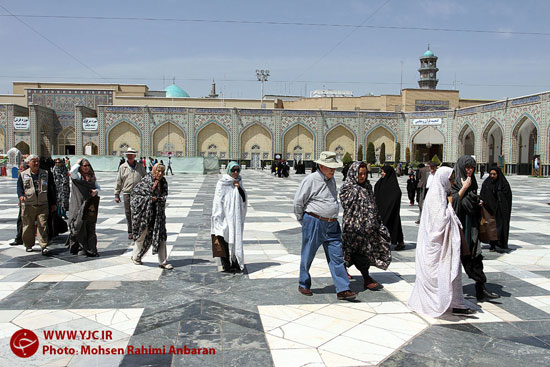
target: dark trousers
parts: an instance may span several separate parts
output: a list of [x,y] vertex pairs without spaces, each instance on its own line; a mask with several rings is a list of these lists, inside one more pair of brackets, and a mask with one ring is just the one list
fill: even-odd
[[483,270],[483,256],[479,255],[473,258],[469,255],[468,255],[461,258],[464,269],[467,274],[469,278],[479,283],[486,283],[487,279],[485,274]]
[[22,236],[23,226],[21,215],[21,206],[19,206],[19,213],[17,219],[17,233],[14,242],[18,243],[19,244],[23,244]]
[[76,238],[81,247],[81,250],[85,251],[88,254],[97,254],[97,243],[96,226],[96,222],[89,222],[84,220],[82,227]]
[[174,175],[172,169],[171,165],[168,165],[166,172],[166,173],[170,172],[173,176]]
[[369,276],[369,272],[370,264],[368,258],[364,255],[360,253],[352,253],[351,256],[351,261],[347,264],[347,268],[353,265],[360,271],[364,280],[366,281]]
[[217,236],[219,242],[223,248],[225,252],[226,256],[224,257],[220,257],[221,263],[222,263],[222,267],[224,271],[229,271],[231,267],[231,264],[229,256],[229,248],[228,244],[224,239],[222,236]]
[[130,199],[130,194],[123,194],[124,206],[128,229],[128,234],[132,233],[132,219],[131,214]]

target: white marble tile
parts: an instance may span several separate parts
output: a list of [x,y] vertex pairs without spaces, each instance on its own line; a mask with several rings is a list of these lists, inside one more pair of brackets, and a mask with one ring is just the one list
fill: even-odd
[[273,359],[274,367],[323,367],[325,366],[321,357],[315,348],[305,348],[303,349],[282,349],[272,350],[271,352]]

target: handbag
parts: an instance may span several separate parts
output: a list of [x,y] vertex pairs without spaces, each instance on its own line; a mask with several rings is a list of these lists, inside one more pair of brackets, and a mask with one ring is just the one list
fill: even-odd
[[490,243],[490,241],[494,241],[498,240],[497,225],[495,216],[490,213],[486,208],[482,206],[481,209],[481,220],[479,230],[479,238],[481,242],[486,243]]
[[220,241],[216,235],[212,234],[211,236],[212,242],[212,249],[213,257],[227,257],[226,252]]

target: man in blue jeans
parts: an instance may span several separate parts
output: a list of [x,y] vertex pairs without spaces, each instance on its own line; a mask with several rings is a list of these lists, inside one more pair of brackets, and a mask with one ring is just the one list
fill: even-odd
[[339,211],[338,194],[334,174],[336,168],[342,167],[342,163],[337,160],[335,152],[321,152],[320,158],[316,162],[319,166],[319,170],[309,175],[302,181],[294,197],[294,210],[297,220],[302,224],[302,244],[300,268],[299,283],[298,289],[301,294],[312,297],[311,284],[311,277],[309,272],[312,262],[319,247],[323,246],[339,300],[354,300],[358,292],[351,291],[348,276],[345,268],[341,243],[341,230],[337,219]]

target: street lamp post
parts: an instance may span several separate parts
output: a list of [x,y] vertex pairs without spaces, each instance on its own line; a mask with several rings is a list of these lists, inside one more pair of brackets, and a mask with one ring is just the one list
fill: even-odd
[[257,79],[261,82],[261,108],[265,108],[265,104],[263,103],[264,93],[264,84],[268,79],[270,75],[270,71],[268,70],[261,70],[257,69],[256,72]]

